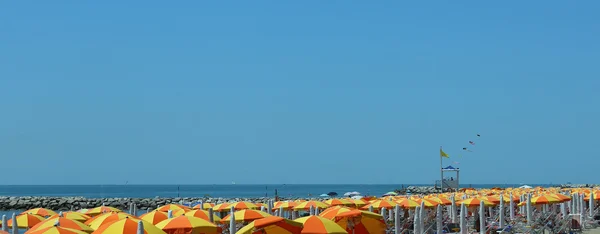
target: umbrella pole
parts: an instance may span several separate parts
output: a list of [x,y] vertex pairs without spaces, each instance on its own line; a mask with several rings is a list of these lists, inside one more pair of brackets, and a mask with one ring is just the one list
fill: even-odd
[[[440,183],[440,193],[443,193],[443,168],[442,157],[440,154],[440,174],[441,178]],[[441,152],[442,148],[440,145],[440,150]]]

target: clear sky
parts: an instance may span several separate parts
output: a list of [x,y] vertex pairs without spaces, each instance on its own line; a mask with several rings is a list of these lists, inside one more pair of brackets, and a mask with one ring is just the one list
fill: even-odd
[[430,183],[439,178],[439,146],[452,156],[443,163],[462,167],[462,183],[598,183],[600,115],[600,28],[600,1],[197,1],[1,1],[0,6],[0,145],[2,184],[136,184],[305,183]]

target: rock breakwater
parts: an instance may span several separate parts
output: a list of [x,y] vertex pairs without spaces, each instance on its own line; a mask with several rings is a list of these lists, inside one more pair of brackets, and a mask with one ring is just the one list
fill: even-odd
[[135,203],[139,210],[154,209],[165,204],[182,203],[190,203],[202,201],[212,203],[234,202],[243,200],[256,203],[258,202],[263,203],[272,198],[227,198],[229,199],[221,198],[141,198],[97,198],[75,197],[43,197],[23,196],[21,197],[0,197],[0,210],[24,210],[41,207],[57,211],[75,210],[87,208],[92,208],[104,205],[118,208],[125,211],[129,209],[130,203]]

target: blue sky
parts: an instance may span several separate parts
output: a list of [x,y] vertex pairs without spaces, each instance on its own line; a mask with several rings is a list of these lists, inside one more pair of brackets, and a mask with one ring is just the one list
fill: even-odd
[[[0,151],[4,184],[141,184],[298,183],[430,183],[439,178],[439,146],[452,156],[444,164],[460,163],[462,183],[597,183],[598,155],[600,62],[599,1],[545,1],[385,1],[377,2],[355,1],[136,1],[3,1],[0,6]],[[462,152],[470,139],[476,142],[471,152]]]

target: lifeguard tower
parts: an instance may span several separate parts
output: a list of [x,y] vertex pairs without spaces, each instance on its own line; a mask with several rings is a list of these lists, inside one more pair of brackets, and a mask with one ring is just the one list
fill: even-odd
[[[459,180],[459,175],[460,169],[452,166],[449,166],[441,168],[441,175],[442,181],[438,180],[436,182],[435,187],[437,188],[441,188],[444,190],[458,191],[460,187],[458,186],[460,185]],[[445,177],[445,174],[447,174],[450,173],[451,175],[450,177]]]

